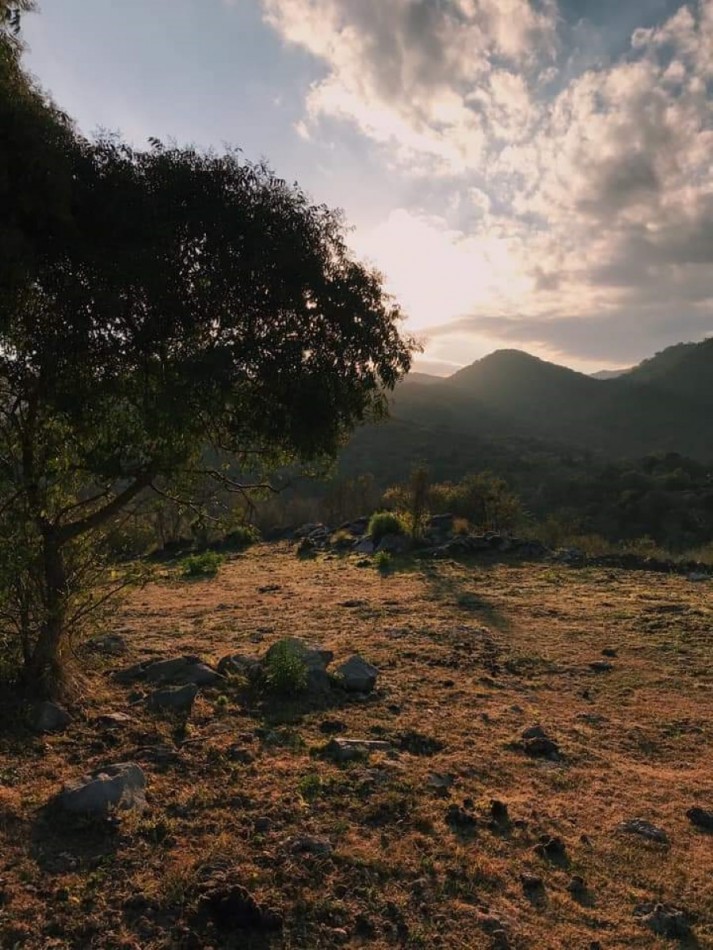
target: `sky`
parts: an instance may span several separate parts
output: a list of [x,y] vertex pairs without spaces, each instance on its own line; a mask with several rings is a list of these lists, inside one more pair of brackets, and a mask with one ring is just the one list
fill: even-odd
[[628,366],[678,341],[698,341],[713,333],[713,0],[362,0],[39,0],[40,11],[24,19],[25,65],[86,134],[111,129],[141,148],[150,136],[205,147],[239,146],[249,160],[267,159],[281,177],[299,182],[315,202],[343,208],[350,228],[348,240],[356,255],[379,268],[406,315],[405,326],[424,346],[416,368],[444,375],[499,348],[517,348],[585,372]]

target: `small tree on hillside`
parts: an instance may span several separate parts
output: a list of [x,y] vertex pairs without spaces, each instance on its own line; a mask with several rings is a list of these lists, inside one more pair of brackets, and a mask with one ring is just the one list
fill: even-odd
[[[25,80],[25,103],[17,115],[18,140],[10,143],[8,155],[21,156],[23,148],[56,151],[60,159],[53,195],[59,208],[50,240],[40,224],[47,206],[15,221],[14,255],[0,262],[0,443],[0,650],[24,663],[24,679],[33,689],[48,691],[61,682],[63,653],[70,633],[92,607],[85,578],[96,562],[96,545],[111,524],[148,492],[179,493],[189,501],[197,480],[212,476],[220,486],[238,489],[218,463],[222,457],[251,470],[291,460],[332,456],[351,427],[386,410],[385,394],[409,367],[411,344],[398,333],[399,309],[384,293],[380,276],[353,260],[344,242],[342,220],[324,206],[313,206],[299,188],[276,178],[267,166],[243,162],[237,153],[214,154],[154,144],[149,151],[135,151],[112,137],[90,142],[77,135]],[[10,81],[0,83],[0,109],[12,112]]]

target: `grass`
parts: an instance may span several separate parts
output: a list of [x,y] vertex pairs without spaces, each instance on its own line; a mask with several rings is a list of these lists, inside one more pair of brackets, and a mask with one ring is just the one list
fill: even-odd
[[179,564],[179,569],[182,577],[190,579],[212,577],[216,576],[220,567],[225,560],[224,555],[214,551],[208,550],[203,552],[190,555],[182,559]]
[[[684,577],[594,568],[585,572],[540,564],[443,562],[396,571],[385,585],[377,572],[358,569],[356,558],[297,560],[288,546],[257,544],[238,562],[227,563],[209,584],[154,584],[133,592],[115,618],[132,649],[122,665],[144,658],[197,653],[211,663],[228,653],[259,654],[283,637],[301,635],[335,652],[334,666],[357,651],[381,669],[377,691],[367,703],[340,696],[322,706],[306,697],[256,694],[240,676],[200,693],[176,764],[159,765],[145,754],[154,745],[176,741],[171,724],[132,706],[133,725],[108,737],[92,723],[103,711],[128,709],[128,691],[96,669],[70,732],[38,739],[14,729],[0,735],[0,947],[30,950],[89,948],[160,950],[185,946],[266,948],[415,947],[461,950],[494,946],[492,918],[502,923],[514,950],[589,946],[647,948],[659,945],[632,913],[638,901],[663,900],[691,913],[695,940],[669,946],[713,947],[713,838],[691,826],[684,813],[695,803],[713,809],[713,604],[710,584],[690,582]],[[137,760],[147,774],[149,812],[113,827],[61,822],[42,808],[64,781],[108,761]],[[284,921],[281,933],[217,933],[200,910],[203,889],[221,876],[245,887],[265,906],[279,908]],[[318,754],[332,734],[387,740],[394,751],[373,753],[366,761],[336,765]],[[563,752],[559,762],[526,757],[516,743],[523,729],[539,722]],[[638,816],[665,827],[672,844],[665,849],[617,832],[619,822]],[[544,860],[532,850],[542,834],[564,838],[569,867]],[[292,854],[285,842],[304,835],[326,836],[335,849],[330,855]],[[503,829],[489,825],[491,798],[506,802],[512,823]],[[530,900],[520,883],[522,873],[540,876],[544,885],[542,902]],[[445,819],[453,804],[476,816],[475,828],[463,830]],[[592,904],[576,900],[566,888],[572,874],[583,875]],[[609,672],[594,673],[589,666],[607,648],[617,649]],[[428,783],[433,773],[454,777],[446,790]],[[359,600],[360,613],[339,604]]]

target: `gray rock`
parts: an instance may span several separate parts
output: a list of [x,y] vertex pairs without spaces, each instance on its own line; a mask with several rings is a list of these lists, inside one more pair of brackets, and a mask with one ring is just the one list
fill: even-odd
[[373,541],[370,537],[366,537],[359,540],[354,544],[353,551],[358,554],[373,554],[375,550],[375,546]]
[[198,687],[194,684],[188,684],[181,687],[167,688],[153,692],[146,698],[146,704],[149,709],[154,710],[181,712],[190,712],[198,692]]
[[409,540],[405,535],[397,534],[387,534],[380,541],[376,549],[377,552],[384,552],[397,555],[403,553],[409,549]]
[[392,748],[388,742],[380,740],[332,738],[323,749],[323,755],[333,761],[340,763],[366,758],[373,752],[388,752]]
[[605,660],[596,660],[589,663],[589,666],[592,671],[596,673],[600,673],[611,672],[614,668],[613,664]]
[[72,813],[105,816],[112,810],[142,812],[147,806],[145,795],[146,779],[142,770],[136,763],[118,763],[108,765],[98,769],[65,787],[58,797],[58,804],[65,810]]
[[199,686],[205,686],[213,684],[221,679],[220,674],[206,665],[197,656],[185,656],[151,663],[144,669],[142,678],[151,683],[159,683],[177,685],[193,684]]
[[535,725],[523,731],[521,739],[523,748],[526,753],[533,756],[537,756],[555,758],[559,757],[559,747],[556,741],[550,738],[545,732],[540,725]]
[[685,938],[690,935],[691,929],[688,917],[684,911],[678,908],[660,903],[645,902],[634,908],[634,916],[656,934],[670,939]]
[[118,656],[128,652],[128,647],[125,638],[118,634],[107,634],[102,636],[91,639],[87,644],[88,649],[108,655],[113,656]]
[[378,669],[358,655],[353,655],[337,669],[337,673],[340,677],[346,690],[350,692],[371,692],[375,687],[378,674]]
[[326,672],[327,667],[333,659],[334,653],[315,644],[309,643],[300,638],[291,637],[280,640],[269,648],[265,656],[265,661],[269,662],[276,652],[283,649],[286,644],[291,650],[304,664],[308,672],[315,671]]
[[661,828],[642,818],[633,818],[622,822],[619,826],[619,830],[626,833],[636,834],[651,841],[663,844],[667,844],[669,840],[667,833]]
[[259,660],[256,658],[236,653],[223,656],[218,664],[217,669],[219,673],[223,675],[232,674],[239,674],[248,676],[259,668]]
[[292,854],[297,854],[308,853],[318,855],[326,855],[331,854],[334,849],[331,843],[327,838],[319,836],[297,836],[288,839],[287,844],[289,849]]
[[39,733],[63,732],[71,722],[71,717],[67,711],[62,707],[52,702],[46,701],[36,705],[32,711],[30,718],[30,724],[32,729]]
[[687,811],[686,815],[692,824],[707,831],[713,831],[713,810],[707,810],[695,805]]
[[124,729],[136,721],[130,716],[121,712],[114,712],[101,715],[96,718],[95,722],[98,727],[109,730]]

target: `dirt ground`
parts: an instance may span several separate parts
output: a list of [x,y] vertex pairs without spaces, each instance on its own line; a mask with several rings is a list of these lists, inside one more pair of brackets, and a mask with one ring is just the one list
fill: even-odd
[[[87,684],[66,733],[37,737],[9,721],[0,736],[0,948],[309,948],[354,947],[529,948],[713,947],[713,834],[695,826],[685,814],[694,805],[713,810],[713,582],[639,572],[570,568],[549,563],[397,562],[385,576],[369,560],[331,555],[299,560],[290,544],[258,546],[224,563],[215,579],[188,582],[169,568],[118,607],[110,631],[124,637],[130,649],[122,657],[80,652]],[[186,725],[148,712],[135,688],[115,682],[108,673],[141,660],[197,653],[209,664],[234,651],[257,656],[285,636],[300,636],[334,651],[333,667],[358,652],[381,671],[372,695],[285,700],[257,695],[240,676],[201,692]],[[104,822],[65,819],[48,803],[67,781],[105,763],[135,760],[147,774],[149,809],[142,816]],[[241,930],[207,909],[206,895],[244,887],[260,911]],[[344,737],[386,740],[390,747],[363,760],[338,765],[321,754],[336,730]],[[661,938],[635,909],[646,902],[681,910],[691,933]],[[528,755],[521,740],[522,731],[538,723],[559,746],[559,756]],[[666,831],[666,844],[620,830],[621,823],[639,817]],[[102,729],[95,720],[108,712],[127,712],[133,720],[120,730]],[[294,836],[325,838],[332,851],[295,851]],[[492,805],[492,799],[507,805],[507,819]]]

